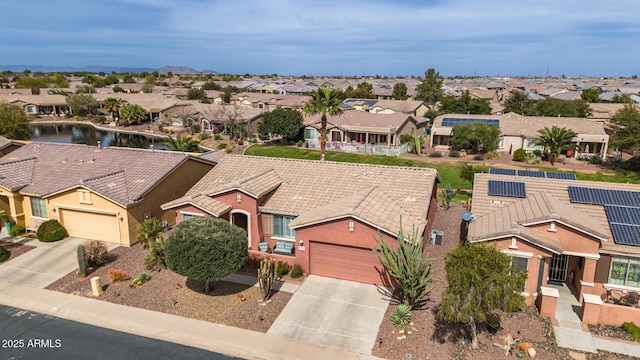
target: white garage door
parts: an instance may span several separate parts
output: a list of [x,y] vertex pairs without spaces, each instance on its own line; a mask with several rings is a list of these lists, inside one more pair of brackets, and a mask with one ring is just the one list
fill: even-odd
[[121,244],[120,243],[119,225],[116,215],[102,214],[63,209],[60,209],[60,222],[67,230],[70,236]]

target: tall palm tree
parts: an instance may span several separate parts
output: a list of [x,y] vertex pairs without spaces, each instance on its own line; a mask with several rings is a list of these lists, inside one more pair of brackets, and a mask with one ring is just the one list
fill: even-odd
[[321,151],[321,161],[325,161],[327,122],[327,113],[331,116],[339,115],[344,111],[340,107],[342,101],[340,98],[340,92],[336,89],[319,88],[311,93],[313,99],[306,103],[304,110],[303,110],[305,114],[310,115],[322,114],[321,121],[320,138],[319,136]]
[[566,150],[575,150],[578,146],[572,143],[573,138],[577,135],[573,130],[564,127],[552,126],[552,128],[545,127],[544,129],[538,130],[539,136],[531,142],[533,144],[542,146],[545,153],[549,151],[549,160],[552,166],[554,165],[561,151]]
[[199,147],[199,141],[189,136],[182,137],[179,135],[174,138],[170,137],[162,144],[166,146],[173,151],[190,152],[199,152],[201,151]]
[[106,111],[110,112],[113,119],[120,118],[120,116],[119,112],[123,105],[124,105],[124,101],[123,100],[119,98],[110,97],[106,99],[105,98],[104,104],[103,106]]

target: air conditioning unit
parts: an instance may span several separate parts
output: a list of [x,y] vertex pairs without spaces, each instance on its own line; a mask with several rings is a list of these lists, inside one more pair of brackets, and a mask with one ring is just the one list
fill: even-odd
[[431,233],[431,244],[438,245],[443,245],[444,231],[436,230],[432,230]]

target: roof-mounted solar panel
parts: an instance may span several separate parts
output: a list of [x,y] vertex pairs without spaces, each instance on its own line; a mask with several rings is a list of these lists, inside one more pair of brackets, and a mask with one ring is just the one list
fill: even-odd
[[492,180],[488,180],[488,195],[499,196],[511,197],[524,198],[526,197],[525,186],[524,182],[515,182]]
[[489,174],[503,175],[514,176],[517,174],[517,170],[513,169],[492,168],[489,168]]

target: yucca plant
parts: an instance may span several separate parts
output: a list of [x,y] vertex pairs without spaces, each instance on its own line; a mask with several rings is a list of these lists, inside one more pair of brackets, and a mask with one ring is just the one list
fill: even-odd
[[411,310],[409,306],[404,304],[400,304],[395,308],[390,317],[391,322],[394,326],[403,328],[404,334],[406,336],[408,335],[408,331],[407,326],[411,323],[412,315]]

